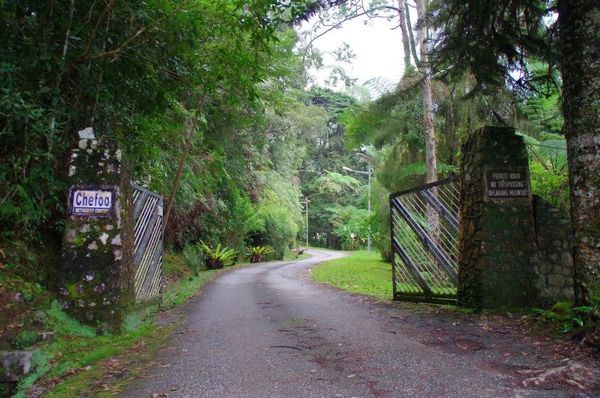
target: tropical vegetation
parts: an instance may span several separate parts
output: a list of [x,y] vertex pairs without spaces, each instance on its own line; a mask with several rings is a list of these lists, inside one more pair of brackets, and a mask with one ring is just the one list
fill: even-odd
[[247,248],[247,253],[246,255],[250,262],[253,263],[264,262],[269,254],[273,253],[273,249],[269,246],[252,246]]
[[208,245],[201,241],[199,245],[201,249],[205,255],[205,264],[207,269],[219,269],[224,267],[228,263],[235,264],[238,254],[235,250],[222,245],[221,243],[217,244],[214,248],[212,246]]
[[[251,262],[283,258],[303,244],[358,251],[371,239],[385,261],[390,259],[388,194],[457,173],[462,142],[476,129],[489,124],[515,127],[528,146],[533,191],[571,218],[575,240],[576,306],[568,309],[567,323],[579,316],[587,327],[597,322],[600,293],[600,216],[600,129],[598,122],[600,4],[594,0],[569,2],[562,0],[370,0],[231,0],[78,1],[6,0],[0,2],[0,270],[3,280],[0,293],[13,294],[24,286],[51,296],[56,290],[69,184],[68,165],[71,150],[77,146],[77,131],[91,125],[99,138],[122,148],[124,169],[132,180],[164,196],[165,245],[168,255],[178,255],[199,278],[201,267],[220,268],[246,254]],[[395,20],[404,57],[400,82],[386,86],[375,80],[358,89],[345,70],[336,67],[330,81],[347,84],[346,90],[314,84],[306,70],[321,63],[322,57],[312,44],[322,35],[353,18]],[[17,328],[4,343],[14,348],[28,345],[35,336]],[[299,23],[319,12],[315,37],[300,35]],[[359,256],[357,260],[373,265],[367,272],[383,276],[384,263]],[[352,61],[348,46],[336,53],[339,60]],[[354,279],[335,282],[354,287]],[[377,295],[384,291],[373,281]]]

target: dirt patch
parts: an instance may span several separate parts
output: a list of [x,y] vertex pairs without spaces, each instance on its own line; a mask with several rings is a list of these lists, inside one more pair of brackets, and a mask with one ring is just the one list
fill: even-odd
[[544,390],[562,389],[574,395],[588,394],[592,395],[600,393],[600,359],[597,353],[587,345],[566,336],[557,336],[553,331],[543,328],[533,316],[525,315],[477,313],[469,314],[451,307],[424,304],[372,302],[388,319],[386,330],[402,334],[427,346],[432,346],[454,355],[467,355],[479,360],[486,366],[511,376],[519,386],[525,389]]

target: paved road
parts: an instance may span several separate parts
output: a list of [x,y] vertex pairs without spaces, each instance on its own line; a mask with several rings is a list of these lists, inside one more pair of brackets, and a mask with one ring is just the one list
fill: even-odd
[[493,365],[496,352],[483,350],[483,345],[461,352],[454,352],[435,344],[426,344],[418,329],[403,323],[402,308],[351,295],[311,282],[309,278],[310,267],[326,259],[342,256],[338,253],[311,251],[312,259],[295,262],[258,265],[226,273],[210,284],[197,299],[187,306],[188,317],[183,327],[169,339],[166,349],[160,353],[155,367],[148,370],[147,375],[122,394],[126,397],[147,397],[158,396],[181,397],[445,397],[569,396],[557,390],[536,391],[524,390],[514,376],[515,372]]

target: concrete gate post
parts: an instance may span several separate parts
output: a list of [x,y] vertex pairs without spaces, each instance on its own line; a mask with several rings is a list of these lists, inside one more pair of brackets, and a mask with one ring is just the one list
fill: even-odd
[[59,293],[63,308],[73,316],[81,321],[99,328],[114,331],[120,331],[127,313],[134,303],[134,267],[132,249],[133,236],[130,185],[129,178],[122,164],[120,150],[114,145],[95,139],[92,127],[79,132],[80,138],[78,148],[72,151],[69,167],[69,175],[71,183],[68,201],[68,217],[66,221],[62,250],[62,264]]
[[523,307],[535,305],[538,298],[535,269],[537,248],[533,214],[527,151],[522,137],[516,135],[512,128],[498,127],[485,127],[473,134],[462,147],[461,180],[459,248],[458,263],[458,305],[480,308]]

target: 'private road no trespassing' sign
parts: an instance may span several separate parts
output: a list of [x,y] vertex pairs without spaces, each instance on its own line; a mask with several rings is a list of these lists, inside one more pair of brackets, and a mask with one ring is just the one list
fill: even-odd
[[72,188],[69,203],[69,214],[74,216],[105,217],[109,217],[112,215],[113,199],[113,191],[108,189],[100,189],[90,188],[82,189]]
[[508,199],[529,198],[529,189],[527,179],[527,175],[524,171],[506,170],[489,170],[486,175],[487,183],[487,188],[488,198],[493,199]]

